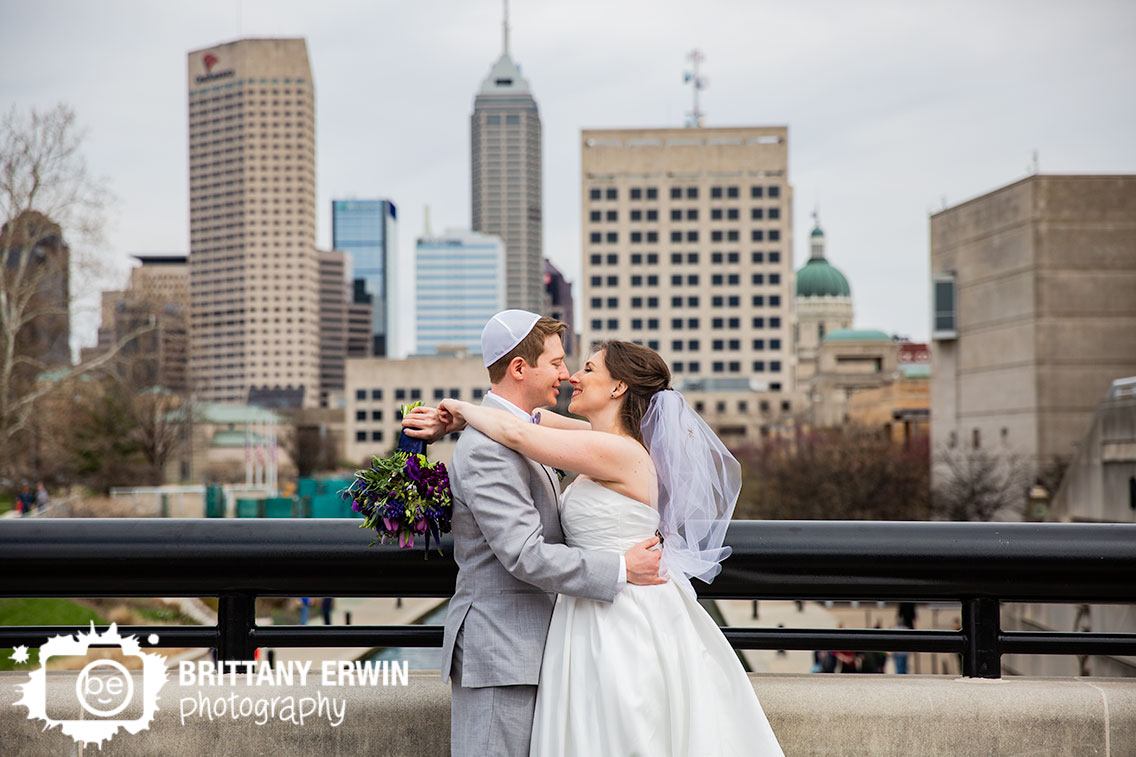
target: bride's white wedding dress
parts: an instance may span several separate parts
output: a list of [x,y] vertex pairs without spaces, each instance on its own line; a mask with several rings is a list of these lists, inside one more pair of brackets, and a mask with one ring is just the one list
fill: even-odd
[[[542,667],[530,751],[542,757],[558,755],[664,757],[668,755],[779,755],[783,754],[741,664],[715,622],[696,601],[672,581],[660,586],[626,585],[610,604],[559,595],[548,634]],[[561,519],[566,543],[576,548],[622,552],[655,534],[660,515],[653,508],[581,477],[561,496]]]

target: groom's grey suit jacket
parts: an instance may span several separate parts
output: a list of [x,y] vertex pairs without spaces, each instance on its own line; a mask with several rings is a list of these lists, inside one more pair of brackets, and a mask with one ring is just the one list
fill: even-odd
[[[577,550],[564,545],[558,510],[559,483],[554,470],[530,460],[470,427],[463,431],[454,452],[451,467],[454,552],[459,571],[445,626],[442,668],[442,680],[449,680],[456,636],[464,626],[461,684],[470,688],[538,683],[542,657],[556,593],[610,602],[618,590],[621,559],[617,553]],[[481,404],[515,413],[498,397],[489,392]]]

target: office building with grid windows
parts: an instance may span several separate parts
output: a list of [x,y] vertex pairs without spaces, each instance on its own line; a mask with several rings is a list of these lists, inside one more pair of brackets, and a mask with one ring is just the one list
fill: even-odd
[[791,202],[786,127],[586,130],[581,133],[582,193],[582,296],[581,349],[586,352],[593,343],[612,338],[637,341],[656,349],[669,363],[676,383],[722,435],[751,439],[789,417],[794,406],[793,288]]
[[190,377],[193,390],[203,401],[245,403],[251,394],[313,408],[319,401],[320,371],[318,258],[315,246],[315,139],[314,88],[304,39],[245,39],[188,52],[187,83],[189,118],[190,239],[188,260],[190,288]]
[[449,229],[443,235],[424,237],[416,241],[416,304],[417,354],[438,354],[461,348],[472,354],[481,354],[480,332],[494,314],[505,309],[505,246],[499,237],[463,230]]

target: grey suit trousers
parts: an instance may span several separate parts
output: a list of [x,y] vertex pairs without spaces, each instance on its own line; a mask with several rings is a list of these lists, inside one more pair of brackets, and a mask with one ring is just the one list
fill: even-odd
[[464,629],[457,633],[451,667],[452,696],[451,701],[451,757],[482,757],[499,755],[522,757],[528,755],[538,687],[531,685],[515,685],[472,688],[461,686],[464,636]]

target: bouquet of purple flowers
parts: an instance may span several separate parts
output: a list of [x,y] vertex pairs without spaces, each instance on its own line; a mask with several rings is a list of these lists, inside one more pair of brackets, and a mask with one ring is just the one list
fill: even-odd
[[[432,536],[440,554],[440,535],[451,531],[452,503],[447,469],[442,462],[428,463],[425,453],[426,442],[408,437],[403,431],[396,450],[387,458],[372,457],[371,467],[356,472],[353,483],[341,492],[341,496],[352,501],[352,509],[365,517],[361,527],[374,530],[378,537],[372,544],[398,541],[400,548],[413,548],[416,536],[423,536],[427,556]],[[401,407],[403,416],[422,402]]]

